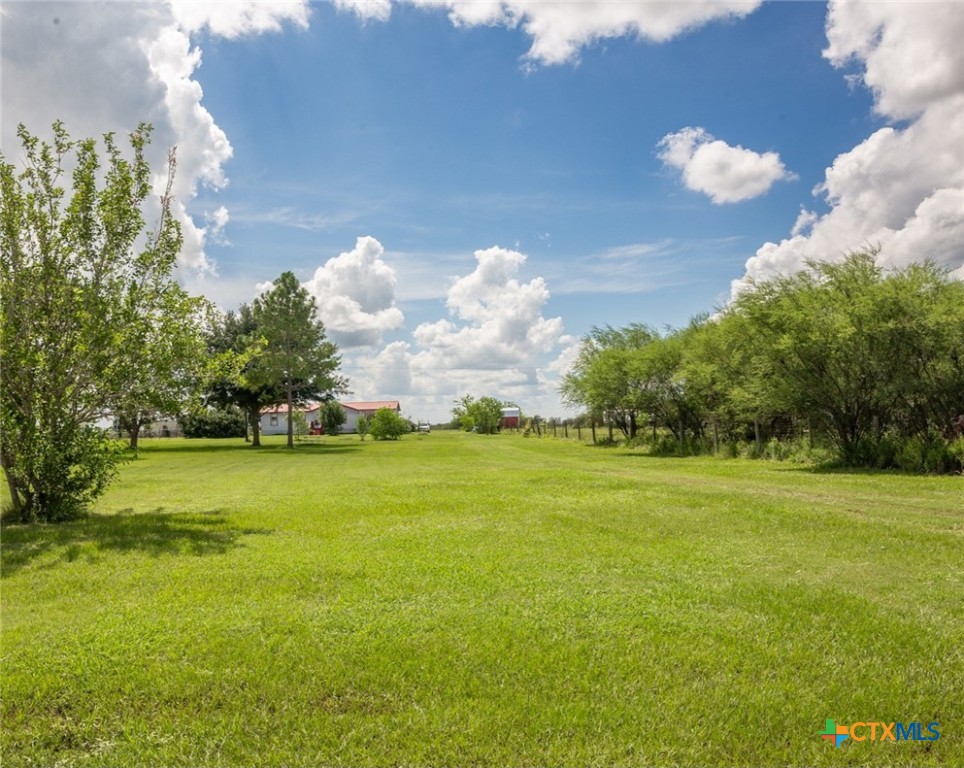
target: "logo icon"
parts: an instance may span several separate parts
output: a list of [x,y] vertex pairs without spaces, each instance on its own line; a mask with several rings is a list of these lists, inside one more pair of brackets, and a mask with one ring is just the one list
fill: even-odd
[[925,724],[917,721],[907,723],[901,722],[892,722],[888,723],[879,721],[855,722],[850,725],[837,725],[833,719],[827,719],[824,731],[820,732],[821,738],[826,741],[832,741],[838,749],[848,738],[855,742],[872,741],[937,741],[940,737],[939,723],[936,721]]
[[848,727],[843,725],[837,726],[833,719],[827,719],[824,731],[820,734],[822,739],[829,741],[833,741],[836,747],[840,747],[843,741],[849,738],[849,731]]

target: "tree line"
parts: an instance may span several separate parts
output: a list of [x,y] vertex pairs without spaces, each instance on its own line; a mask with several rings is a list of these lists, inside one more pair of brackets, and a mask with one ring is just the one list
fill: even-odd
[[584,339],[576,362],[564,379],[560,392],[568,404],[585,409],[590,417],[612,424],[630,442],[647,444],[654,450],[673,453],[737,451],[742,444],[755,456],[769,449],[779,454],[823,445],[843,465],[942,472],[961,468],[964,452],[964,284],[930,261],[889,271],[877,264],[875,250],[851,254],[839,263],[810,262],[804,271],[751,286],[715,317],[699,316],[688,327],[661,333],[645,325],[594,328]]

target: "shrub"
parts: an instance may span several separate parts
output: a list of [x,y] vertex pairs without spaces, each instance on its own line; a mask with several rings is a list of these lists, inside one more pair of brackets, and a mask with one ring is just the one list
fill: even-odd
[[243,437],[245,433],[245,422],[243,414],[238,409],[227,409],[223,410],[215,410],[185,415],[178,419],[185,437],[192,438],[216,438]]
[[292,425],[293,435],[297,438],[301,439],[307,436],[309,432],[309,425],[306,417],[304,413],[300,411],[297,411],[292,414]]
[[325,402],[321,407],[320,419],[326,434],[331,435],[336,435],[340,433],[341,429],[347,418],[344,410],[340,404],[333,400]]
[[377,440],[396,440],[410,431],[410,424],[392,409],[383,408],[376,411],[369,424],[369,433]]
[[954,465],[955,470],[964,473],[964,436],[958,438],[948,445],[948,453]]

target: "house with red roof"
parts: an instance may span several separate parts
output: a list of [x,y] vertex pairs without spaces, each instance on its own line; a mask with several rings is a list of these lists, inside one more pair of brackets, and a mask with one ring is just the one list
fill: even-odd
[[[341,433],[352,433],[356,432],[359,417],[363,415],[369,420],[379,409],[387,408],[401,414],[400,403],[396,400],[377,401],[338,402],[345,412],[346,419],[341,428]],[[261,410],[261,431],[262,435],[286,434],[288,409],[286,403]],[[295,406],[294,413],[303,413],[309,425],[315,422],[320,422],[321,402],[310,402],[302,406]]]
[[378,410],[386,408],[401,414],[400,403],[396,400],[381,401],[339,402],[346,414],[346,420],[342,427],[342,432],[352,433],[357,431],[358,419],[362,416],[370,420]]

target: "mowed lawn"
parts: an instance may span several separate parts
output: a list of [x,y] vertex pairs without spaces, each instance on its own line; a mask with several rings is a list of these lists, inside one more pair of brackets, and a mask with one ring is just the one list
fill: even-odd
[[[287,451],[276,441],[257,451],[238,441],[149,441],[88,518],[61,526],[6,526],[2,531],[2,741],[4,766],[719,766],[964,765],[964,478],[816,471],[787,464],[713,459],[661,459],[568,441],[436,432],[386,444],[339,437]],[[818,737],[827,720],[939,723],[941,739],[930,742],[846,742],[838,749]]]

